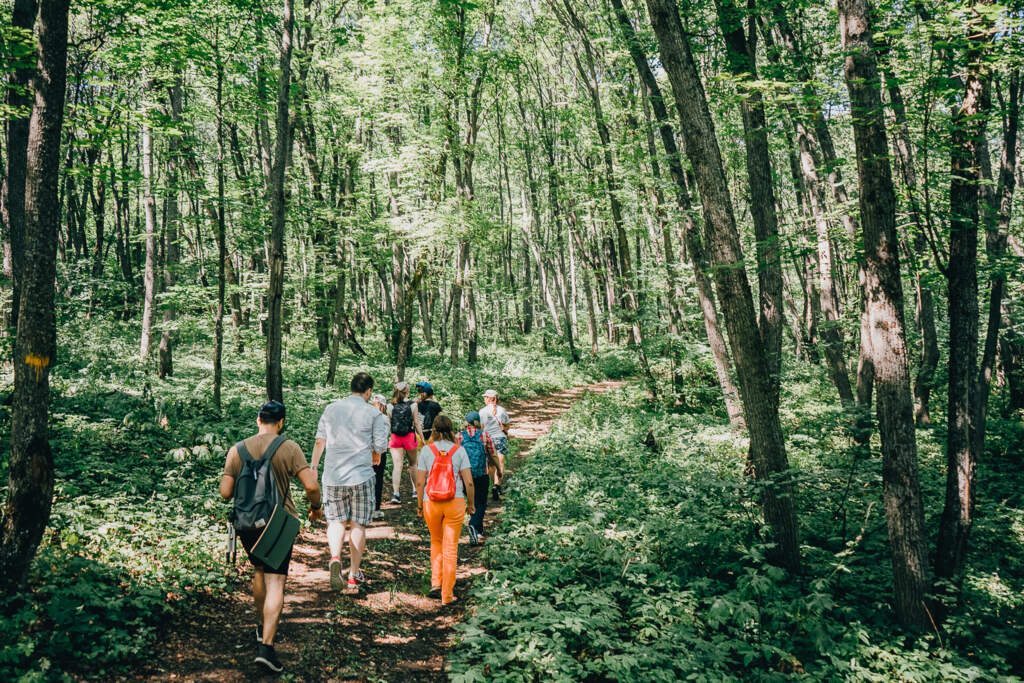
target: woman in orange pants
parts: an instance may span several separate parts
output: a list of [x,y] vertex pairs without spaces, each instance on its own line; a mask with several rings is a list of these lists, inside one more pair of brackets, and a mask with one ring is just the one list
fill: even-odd
[[[456,573],[459,539],[466,513],[474,513],[473,501],[474,492],[470,461],[465,450],[457,445],[454,427],[449,417],[443,413],[435,417],[429,442],[421,451],[417,462],[415,476],[419,515],[424,518],[431,536],[431,595],[440,594],[441,604],[446,605],[456,600],[453,595]],[[428,474],[435,461],[443,453],[450,453],[455,482],[454,498],[443,501],[430,500],[426,493]]]

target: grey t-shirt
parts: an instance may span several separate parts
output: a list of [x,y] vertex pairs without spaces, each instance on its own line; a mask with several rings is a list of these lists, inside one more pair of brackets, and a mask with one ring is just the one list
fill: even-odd
[[503,431],[502,426],[507,426],[510,420],[509,415],[505,408],[501,406],[487,405],[479,409],[482,425],[487,434],[493,439],[506,438],[506,433]]
[[[463,447],[459,446],[452,452],[452,462],[456,483],[455,498],[465,498],[464,485],[460,473],[471,468],[468,455]],[[426,472],[429,479],[429,473],[435,459],[434,453],[429,445],[425,445],[419,452],[417,464],[417,470]],[[456,446],[452,441],[440,440],[432,444],[442,453]],[[424,490],[424,503],[429,499]]]

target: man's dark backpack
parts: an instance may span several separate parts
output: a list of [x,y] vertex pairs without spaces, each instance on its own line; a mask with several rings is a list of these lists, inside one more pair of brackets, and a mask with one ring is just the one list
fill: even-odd
[[413,404],[409,401],[401,401],[401,402],[393,404],[391,420],[391,432],[399,436],[405,436],[413,431]]
[[237,532],[261,531],[270,521],[276,507],[282,503],[280,491],[271,466],[272,460],[278,448],[287,440],[282,436],[277,436],[267,447],[261,459],[254,459],[246,448],[243,441],[238,442],[235,447],[242,462],[241,470],[235,482],[234,497],[234,507],[230,517]]

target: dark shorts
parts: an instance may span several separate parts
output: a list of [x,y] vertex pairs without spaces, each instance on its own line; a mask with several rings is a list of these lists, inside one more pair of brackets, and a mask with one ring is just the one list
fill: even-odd
[[262,569],[265,574],[287,575],[292,555],[292,551],[290,548],[280,567],[270,567],[260,560],[254,558],[251,552],[260,536],[259,530],[254,532],[238,532],[238,539],[242,544],[253,567],[258,569]]

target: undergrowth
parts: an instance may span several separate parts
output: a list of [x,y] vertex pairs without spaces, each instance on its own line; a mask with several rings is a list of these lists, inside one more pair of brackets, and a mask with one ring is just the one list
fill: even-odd
[[[791,577],[765,561],[765,537],[754,486],[743,474],[746,444],[716,416],[680,413],[652,404],[636,386],[576,403],[539,444],[510,484],[501,526],[487,541],[488,574],[473,585],[474,608],[449,659],[452,681],[617,680],[669,681],[778,680],[941,681],[1016,680],[1024,671],[1024,503],[1020,478],[1003,475],[1021,464],[1017,453],[993,451],[979,469],[978,514],[963,602],[939,632],[902,636],[889,607],[891,575],[881,497],[880,457],[857,459],[842,427],[844,417],[812,378],[791,377],[782,415],[797,484],[805,565],[803,576]],[[921,465],[929,528],[936,529],[943,498],[944,461],[935,433],[920,431]]]
[[[250,337],[245,353],[237,353],[228,333],[222,413],[212,408],[212,361],[208,337],[200,331],[181,330],[175,356],[175,377],[158,381],[153,368],[137,363],[137,326],[96,319],[67,321],[60,330],[62,357],[52,376],[52,439],[57,477],[52,517],[30,577],[27,593],[0,596],[0,629],[8,636],[0,642],[0,680],[52,680],[78,676],[109,677],[122,673],[145,656],[169,618],[190,606],[199,595],[237,586],[247,570],[245,561],[228,568],[223,559],[225,507],[216,492],[228,446],[255,431],[255,412],[265,395],[263,348]],[[418,349],[405,376],[412,381],[430,380],[445,411],[458,416],[480,405],[482,390],[495,386],[505,398],[530,396],[632,370],[629,356],[608,352],[589,364],[572,366],[559,356],[540,353],[528,339],[511,348],[485,346],[478,365],[453,367],[435,354]],[[370,357],[341,356],[337,388],[325,387],[327,360],[296,335],[285,349],[285,400],[289,417],[286,435],[297,441],[309,457],[317,420],[328,401],[346,395],[351,374],[364,369],[376,377],[376,390],[391,396],[395,368],[382,345],[366,342]],[[7,484],[9,408],[0,409],[0,483]],[[292,496],[301,505],[304,498],[296,488]]]

